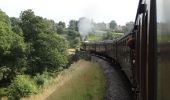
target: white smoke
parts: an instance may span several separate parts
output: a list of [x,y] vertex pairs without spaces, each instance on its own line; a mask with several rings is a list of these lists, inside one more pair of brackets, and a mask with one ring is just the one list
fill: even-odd
[[83,17],[79,19],[78,27],[80,35],[81,35],[82,41],[84,41],[87,36],[91,31],[92,33],[92,30],[94,26],[92,22],[93,21],[87,18]]

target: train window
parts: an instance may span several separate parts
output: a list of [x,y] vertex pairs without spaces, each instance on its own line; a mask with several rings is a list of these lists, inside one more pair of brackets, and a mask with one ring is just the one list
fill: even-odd
[[157,68],[157,100],[170,100],[170,11],[169,13],[170,5],[169,6],[170,2],[169,0],[157,0],[157,10],[160,12],[157,12],[157,65],[158,63]]

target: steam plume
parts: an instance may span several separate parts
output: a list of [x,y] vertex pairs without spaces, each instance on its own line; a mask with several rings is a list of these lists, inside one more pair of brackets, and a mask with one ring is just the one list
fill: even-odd
[[91,32],[92,32],[92,29],[94,26],[91,20],[88,19],[84,17],[83,17],[79,19],[78,27],[80,35],[81,35],[82,41],[84,41],[87,35]]

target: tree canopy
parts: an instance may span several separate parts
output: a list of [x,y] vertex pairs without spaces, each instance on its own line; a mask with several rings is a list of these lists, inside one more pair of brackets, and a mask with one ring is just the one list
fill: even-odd
[[1,81],[2,80],[12,79],[17,73],[21,72],[24,67],[26,67],[26,60],[27,48],[25,43],[23,37],[20,36],[12,31],[9,18],[4,12],[0,11],[0,72],[2,73],[2,77],[0,77]]
[[42,73],[45,71],[50,71],[48,72],[56,71],[61,67],[65,67],[68,61],[68,57],[67,53],[68,43],[66,39],[64,37],[60,36],[56,33],[57,31],[57,25],[53,20],[49,20],[45,18],[38,16],[36,16],[32,10],[28,9],[29,10],[22,11],[19,18],[12,17],[10,18],[2,11],[0,11],[0,73],[1,71],[0,77],[0,81],[9,80],[9,82],[17,75],[26,73],[32,75],[36,75],[36,73]]
[[113,20],[108,24],[110,25],[110,29],[114,30],[116,28],[117,24],[115,20]]

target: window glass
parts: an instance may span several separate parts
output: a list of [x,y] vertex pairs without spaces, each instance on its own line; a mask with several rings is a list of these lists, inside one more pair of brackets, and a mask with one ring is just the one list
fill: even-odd
[[170,100],[170,14],[169,10],[170,8],[169,3],[170,5],[170,0],[157,0],[157,39],[158,47],[157,51],[158,57],[157,62],[158,60],[158,68],[157,70],[158,72],[157,77],[158,75],[157,80],[158,84],[157,85],[157,100]]

